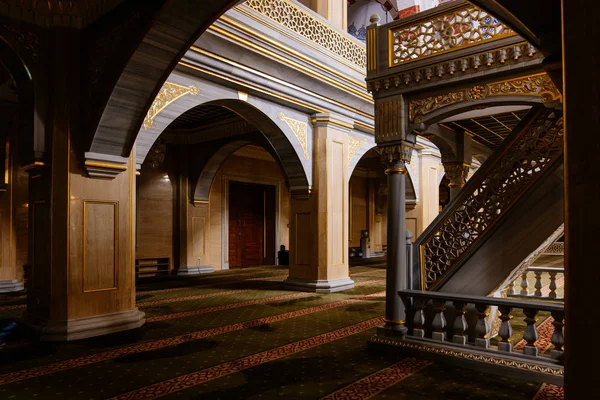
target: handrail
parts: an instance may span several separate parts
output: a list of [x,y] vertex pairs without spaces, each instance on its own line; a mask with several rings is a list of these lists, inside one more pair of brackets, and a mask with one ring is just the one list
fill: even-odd
[[450,277],[467,258],[493,231],[497,224],[523,194],[527,192],[536,182],[562,158],[563,150],[563,120],[560,112],[542,107],[534,107],[517,126],[501,145],[473,176],[458,194],[419,237],[414,245],[418,253],[413,266],[419,273],[415,276],[420,276],[420,288],[424,290],[435,290]]
[[533,308],[540,311],[555,312],[559,312],[564,311],[564,304],[544,302],[526,301],[495,297],[479,296],[440,292],[427,292],[416,290],[410,290],[400,290],[398,293],[399,296],[404,298],[409,297],[421,299],[433,299],[449,301],[460,301],[472,304],[485,304],[489,306],[505,306],[515,308]]

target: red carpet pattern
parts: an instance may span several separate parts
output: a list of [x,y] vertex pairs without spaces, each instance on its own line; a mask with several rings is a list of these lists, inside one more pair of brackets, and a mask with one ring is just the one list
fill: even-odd
[[533,400],[564,400],[564,387],[548,384],[544,383],[536,394]]
[[63,361],[48,365],[0,375],[0,385],[16,382],[87,365],[101,362],[132,354],[151,351],[213,336],[281,321],[335,308],[372,299],[385,294],[384,292],[374,294],[303,309],[247,322],[229,325],[211,329],[193,332],[188,334],[117,349],[101,353]]
[[124,400],[137,399],[153,399],[193,387],[208,381],[212,380],[269,362],[300,352],[374,328],[383,323],[383,317],[378,317],[343,328],[282,346],[246,357],[230,362],[225,363],[188,374],[183,375],[151,385],[114,397],[114,399]]
[[411,358],[407,358],[398,363],[366,377],[344,388],[322,398],[322,400],[363,400],[368,399],[432,364],[432,362]]

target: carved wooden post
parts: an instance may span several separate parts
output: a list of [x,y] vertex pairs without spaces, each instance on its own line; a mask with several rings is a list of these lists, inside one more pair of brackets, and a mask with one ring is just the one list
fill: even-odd
[[551,352],[551,358],[558,360],[562,360],[564,356],[564,348],[563,350],[564,342],[564,337],[563,333],[564,325],[564,311],[555,311],[551,313],[553,320],[554,332],[551,341],[555,348]]
[[489,314],[487,305],[482,303],[476,303],[475,307],[477,311],[477,315],[479,319],[476,325],[475,330],[477,337],[475,340],[475,346],[480,347],[489,348],[490,341],[489,338],[490,326],[487,320]]
[[444,314],[445,308],[445,300],[433,300],[434,307],[434,311],[435,315],[432,323],[432,327],[436,330],[432,333],[432,339],[439,341],[444,341],[446,337],[445,329],[447,325]]
[[557,297],[556,288],[557,290],[556,281],[556,276],[558,272],[556,271],[551,271],[549,272],[550,280],[549,288],[550,292],[548,296],[548,297],[552,299],[556,299]]
[[466,302],[454,301],[453,305],[456,311],[456,315],[453,326],[454,334],[452,341],[458,344],[466,345],[468,337],[466,332],[467,324],[465,316],[466,310]]
[[523,349],[523,353],[527,355],[538,356],[540,351],[536,345],[538,338],[538,334],[536,324],[537,320],[536,316],[539,310],[526,308],[523,311],[526,316],[524,320],[527,324],[523,337],[527,343]]
[[425,308],[425,300],[421,299],[417,299],[415,302],[415,313],[413,319],[413,331],[412,335],[416,337],[423,338],[425,337],[425,331],[424,326],[425,322],[425,318],[423,309]]
[[521,288],[520,295],[525,296],[529,296],[528,288],[528,284],[527,279],[528,271],[524,271],[521,276]]
[[498,351],[513,352],[513,346],[510,339],[513,333],[513,329],[510,322],[512,318],[510,314],[513,308],[509,306],[499,306],[499,310],[501,314],[499,318],[502,322],[498,334],[502,340],[498,344]]
[[534,272],[536,281],[535,284],[535,289],[534,296],[537,297],[542,297],[542,293],[541,289],[542,287],[541,278],[542,272],[540,271],[536,271]]

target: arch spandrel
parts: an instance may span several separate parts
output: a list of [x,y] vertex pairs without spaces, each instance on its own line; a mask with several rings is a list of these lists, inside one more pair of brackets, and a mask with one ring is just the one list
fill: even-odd
[[[279,106],[254,96],[241,95],[238,91],[227,87],[220,86],[208,81],[188,78],[174,73],[167,82],[177,85],[182,90],[171,97],[162,100],[164,107],[155,108],[154,114],[146,118],[147,123],[141,128],[136,141],[136,163],[141,166],[153,144],[169,125],[185,112],[201,105],[217,105],[231,110],[256,127],[266,139],[287,177],[291,190],[301,192],[310,190],[312,183],[312,127],[308,122],[308,117],[300,112]],[[304,145],[294,125],[290,120],[296,121],[304,124]]]

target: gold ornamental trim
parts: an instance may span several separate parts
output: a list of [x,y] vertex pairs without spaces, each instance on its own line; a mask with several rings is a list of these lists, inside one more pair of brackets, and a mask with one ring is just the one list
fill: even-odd
[[406,348],[449,356],[459,358],[482,362],[490,364],[503,366],[512,368],[525,369],[529,371],[552,375],[553,376],[564,376],[564,368],[559,366],[555,367],[536,364],[532,362],[507,359],[502,358],[497,356],[469,353],[459,350],[453,350],[430,346],[423,344],[387,339],[382,338],[378,336],[374,336],[369,339],[370,342]]
[[367,139],[359,139],[349,135],[348,154],[348,158],[349,164],[357,152],[363,145],[367,143]]
[[292,131],[300,143],[304,153],[304,157],[307,161],[309,159],[308,144],[307,123],[287,117],[283,113],[279,113],[278,118],[285,122]]
[[244,5],[265,17],[277,23],[350,62],[358,66],[362,69],[366,69],[367,59],[366,46],[348,35],[343,33],[314,15],[288,0],[247,0]]
[[424,98],[409,100],[409,121],[419,123],[423,122],[423,117],[433,112],[455,104],[474,102],[491,98],[514,96],[540,97],[542,103],[562,102],[562,96],[547,73],[541,73],[524,76],[468,87],[437,95]]
[[152,104],[144,120],[143,127],[144,125],[145,130],[151,129],[154,125],[154,120],[166,107],[182,97],[188,95],[196,96],[199,94],[199,90],[195,85],[185,86],[166,81],[160,90]]
[[385,170],[385,175],[400,174],[407,174],[407,172],[408,172],[406,168],[396,167],[392,168],[389,168]]
[[510,28],[502,23],[496,18],[481,9],[470,4],[462,4],[457,6],[426,17],[422,19],[392,27],[388,31],[389,41],[389,66],[392,67],[481,44],[495,41],[517,35]]

